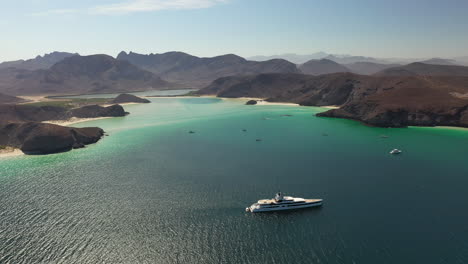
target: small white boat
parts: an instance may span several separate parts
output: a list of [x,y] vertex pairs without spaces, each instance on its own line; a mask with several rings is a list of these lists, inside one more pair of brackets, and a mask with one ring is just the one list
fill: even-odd
[[402,151],[398,149],[392,149],[394,150],[390,151],[390,154],[394,155],[402,153]]
[[246,208],[246,212],[250,212],[254,213],[258,212],[279,211],[284,210],[299,209],[313,207],[321,206],[324,200],[320,199],[306,199],[287,196],[282,196],[284,195],[280,192],[272,199],[268,199],[260,200],[256,203],[252,204],[251,206]]

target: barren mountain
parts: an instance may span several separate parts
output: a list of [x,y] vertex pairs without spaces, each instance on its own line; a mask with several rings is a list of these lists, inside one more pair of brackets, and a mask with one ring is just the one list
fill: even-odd
[[234,75],[242,75],[266,73],[298,73],[299,71],[295,64],[281,59],[275,59],[261,62],[255,61],[249,61],[236,55],[231,54],[208,58],[202,58],[179,52],[171,52],[160,54],[156,54],[144,55],[131,52],[128,54],[122,51],[117,58],[122,61],[127,61],[142,68],[152,72],[160,76],[167,81],[174,82],[192,87],[204,87],[217,78]]

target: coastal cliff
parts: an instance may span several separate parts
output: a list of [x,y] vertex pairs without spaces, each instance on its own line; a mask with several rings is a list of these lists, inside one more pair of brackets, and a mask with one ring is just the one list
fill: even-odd
[[338,105],[340,109],[333,109],[316,115],[323,117],[336,117],[357,120],[370,125],[386,127],[427,126],[453,126],[468,127],[468,76],[384,76],[380,75],[370,76],[359,75],[350,73],[337,73],[317,76],[294,74],[264,74],[248,76],[237,76],[220,78],[207,87],[199,91],[199,95],[213,95],[232,98],[243,97],[250,97],[263,98],[271,102],[289,102],[307,106],[315,106]]

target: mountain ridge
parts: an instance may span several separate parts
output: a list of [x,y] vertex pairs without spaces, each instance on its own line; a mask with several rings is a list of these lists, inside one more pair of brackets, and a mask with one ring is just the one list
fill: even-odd
[[147,55],[130,52],[131,53],[121,52],[117,57],[118,60],[125,60],[144,69],[152,72],[171,82],[198,87],[204,87],[216,79],[221,77],[233,75],[243,75],[276,72],[300,73],[295,64],[285,60],[277,59],[261,62],[250,61],[234,54],[228,54],[212,57],[198,57],[181,52],[170,52],[159,54],[151,54]]

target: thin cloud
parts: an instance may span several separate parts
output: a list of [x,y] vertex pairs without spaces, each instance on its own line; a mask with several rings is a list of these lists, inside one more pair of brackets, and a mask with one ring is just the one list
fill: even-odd
[[165,10],[190,9],[197,9],[208,8],[226,1],[227,0],[130,0],[130,1],[114,4],[107,5],[97,6],[91,9],[91,13],[100,14],[122,14],[138,12],[147,12]]
[[81,13],[99,15],[105,15],[126,14],[140,12],[151,12],[165,10],[199,9],[214,7],[215,5],[227,2],[229,0],[126,0],[128,1],[112,4],[95,6],[85,9],[58,9],[35,13],[30,15],[34,16],[63,15]]
[[33,16],[40,16],[57,15],[62,15],[76,13],[80,10],[74,9],[53,9],[55,10],[51,10],[40,12],[34,13],[30,15]]

